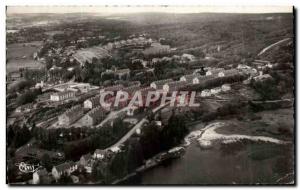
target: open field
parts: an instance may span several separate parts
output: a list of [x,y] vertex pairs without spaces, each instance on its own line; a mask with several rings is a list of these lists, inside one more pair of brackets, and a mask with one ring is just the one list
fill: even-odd
[[277,109],[279,110],[264,111],[257,113],[252,117],[257,117],[257,119],[252,121],[247,118],[250,116],[246,115],[241,121],[237,120],[231,120],[226,122],[226,127],[223,127],[216,129],[216,133],[226,134],[230,134],[253,135],[261,135],[269,137],[277,138],[283,140],[287,140],[292,141],[293,133],[294,120],[293,115],[293,109]]
[[35,42],[27,43],[23,43],[11,44],[7,45],[7,52],[6,56],[7,62],[6,69],[7,73],[14,71],[16,71],[20,68],[25,67],[32,67],[36,68],[43,67],[43,65],[39,62],[33,59],[33,53],[37,51],[40,46],[41,46],[42,42],[37,41]]

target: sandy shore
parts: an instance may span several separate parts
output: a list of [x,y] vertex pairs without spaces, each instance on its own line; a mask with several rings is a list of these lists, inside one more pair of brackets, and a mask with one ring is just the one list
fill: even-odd
[[262,136],[257,136],[241,135],[237,134],[227,135],[217,133],[215,129],[225,126],[225,123],[221,122],[216,122],[208,125],[203,128],[203,129],[191,132],[185,139],[185,146],[188,146],[191,142],[191,140],[196,139],[202,147],[210,147],[213,143],[213,142],[217,140],[222,142],[223,143],[233,143],[244,139],[259,142],[263,142],[279,144],[287,144],[292,142],[285,141],[270,137]]

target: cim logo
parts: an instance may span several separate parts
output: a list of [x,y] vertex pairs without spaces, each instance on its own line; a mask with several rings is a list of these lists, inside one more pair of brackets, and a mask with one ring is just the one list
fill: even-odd
[[20,171],[24,173],[33,173],[38,170],[41,166],[39,164],[35,165],[27,164],[25,162],[21,162],[14,165],[18,166]]

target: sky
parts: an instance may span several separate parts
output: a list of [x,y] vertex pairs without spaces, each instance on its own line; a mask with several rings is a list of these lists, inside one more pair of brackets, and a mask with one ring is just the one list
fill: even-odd
[[109,14],[118,13],[128,13],[151,12],[179,13],[201,13],[205,12],[220,13],[220,12],[225,13],[290,13],[294,10],[292,6],[233,6],[173,6],[142,6],[138,7],[128,6],[107,6],[109,7],[101,6],[7,6],[7,14],[32,13],[93,13]]

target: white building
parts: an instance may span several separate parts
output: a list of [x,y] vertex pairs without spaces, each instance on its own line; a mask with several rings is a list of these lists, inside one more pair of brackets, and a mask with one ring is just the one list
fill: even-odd
[[223,90],[219,87],[211,89],[211,94],[217,94],[221,92]]
[[199,74],[191,74],[189,75],[185,75],[181,77],[180,76],[180,81],[184,81],[189,83],[193,83],[193,79],[197,77],[201,77],[200,76]]
[[63,174],[68,176],[72,175],[70,174],[77,170],[77,164],[72,161],[68,162],[67,162],[53,167],[52,170],[52,175],[57,182],[58,178],[59,180]]
[[45,184],[45,180],[44,179],[48,177],[48,173],[46,169],[43,169],[39,170],[33,173],[33,177],[32,182],[34,184],[38,184],[42,183]]
[[61,115],[58,118],[59,125],[70,125],[80,118],[83,114],[83,110],[81,106],[82,105],[79,105],[75,106],[69,109]]
[[73,91],[65,91],[61,92],[58,92],[50,95],[50,100],[53,101],[61,101],[69,99],[75,97],[75,92]]
[[164,84],[174,81],[171,79],[164,79],[166,80],[161,80],[152,82],[150,85],[150,87],[151,87],[157,90],[158,89],[162,89],[163,85],[166,85]]
[[84,101],[84,108],[88,109],[92,109],[100,105],[100,95],[98,95],[96,96],[91,98]]
[[192,83],[195,84],[205,83],[205,82],[209,81],[209,80],[214,78],[214,76],[212,75],[205,76],[199,75],[194,78],[193,79]]
[[114,73],[114,75],[118,77],[119,79],[123,79],[123,77],[128,78],[130,75],[130,69],[119,69],[121,70],[116,70]]
[[94,87],[93,87],[88,83],[76,83],[78,84],[70,85],[70,89],[79,89],[80,92],[86,93],[92,89],[98,89]]
[[251,69],[251,67],[247,65],[243,64],[238,64],[237,69]]
[[264,75],[261,75],[254,77],[255,82],[256,81],[263,80],[267,79],[272,78],[271,75],[267,74],[262,74]]
[[214,75],[218,75],[221,71],[225,71],[224,70],[223,68],[214,68],[216,69],[211,69],[206,72],[206,76]]
[[188,61],[195,61],[195,56],[190,54],[183,54],[181,57],[183,62]]
[[228,69],[230,70],[225,70],[221,71],[218,73],[218,77],[233,76],[239,74],[239,71],[236,69]]
[[222,87],[221,87],[223,92],[225,92],[231,90],[231,88],[230,84],[223,84]]
[[97,149],[96,149],[93,156],[95,159],[104,159],[107,153],[105,150]]
[[103,108],[99,106],[100,107],[97,107],[88,112],[83,118],[83,121],[85,126],[89,126],[89,127],[97,124],[101,122],[106,116],[107,111],[103,109]]
[[211,91],[208,89],[204,89],[206,90],[202,90],[201,93],[201,97],[207,97],[211,96]]
[[172,81],[174,82],[165,83],[167,84],[163,85],[163,90],[167,92],[176,91],[181,89],[182,88],[186,87],[189,84],[185,81]]

